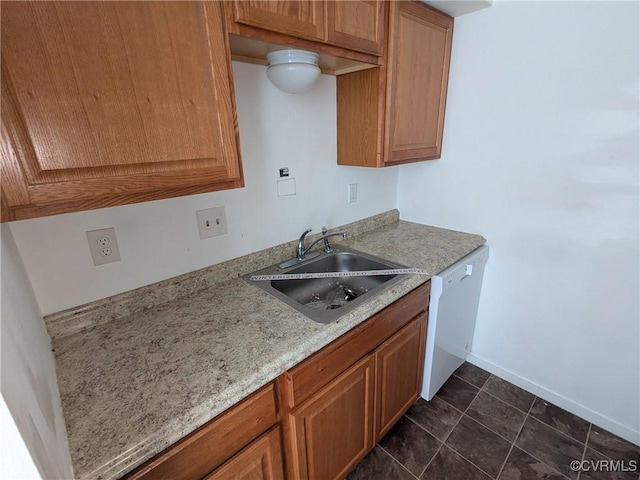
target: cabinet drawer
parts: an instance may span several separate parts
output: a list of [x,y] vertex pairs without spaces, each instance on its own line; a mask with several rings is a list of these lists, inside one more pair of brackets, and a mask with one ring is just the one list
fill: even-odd
[[161,479],[174,480],[190,480],[201,479],[228,459],[276,423],[276,408],[273,384],[269,384],[243,401],[212,420],[152,459],[127,476],[126,480],[157,480]]
[[280,430],[278,426],[274,428],[260,437],[228,461],[214,472],[206,477],[204,480],[280,480],[284,478],[283,466],[281,448]]
[[429,302],[430,282],[427,282],[376,314],[366,321],[293,368],[285,373],[281,378],[285,402],[292,408],[309,397],[318,390],[369,352],[373,350],[420,313],[426,310]]

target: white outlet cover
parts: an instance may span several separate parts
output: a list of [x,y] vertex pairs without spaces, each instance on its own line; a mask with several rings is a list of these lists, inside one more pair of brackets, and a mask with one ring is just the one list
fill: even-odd
[[357,202],[357,183],[352,183],[348,185],[348,201],[349,203],[353,203]]
[[197,221],[200,239],[208,238],[221,235],[228,233],[225,210],[224,205],[220,207],[217,207],[196,211]]
[[97,266],[109,263],[117,262],[121,260],[115,229],[116,228],[110,227],[110,228],[88,231],[86,233],[89,246],[94,265]]
[[277,191],[279,197],[284,196],[289,196],[296,195],[295,178],[286,179],[277,181]]

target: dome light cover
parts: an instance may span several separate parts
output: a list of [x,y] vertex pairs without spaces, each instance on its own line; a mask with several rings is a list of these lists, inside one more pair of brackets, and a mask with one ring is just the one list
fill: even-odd
[[317,66],[319,57],[317,53],[294,49],[289,49],[271,52],[267,54],[267,60],[269,65],[267,69],[267,76],[273,85],[284,92],[291,93],[299,93],[307,91],[313,86],[320,74],[320,68]]

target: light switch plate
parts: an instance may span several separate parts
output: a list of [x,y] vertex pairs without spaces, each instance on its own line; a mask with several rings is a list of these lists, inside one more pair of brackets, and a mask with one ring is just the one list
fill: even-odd
[[197,221],[199,231],[200,239],[208,238],[221,235],[228,233],[225,210],[224,206],[217,207],[196,211]]
[[353,203],[357,202],[357,183],[352,183],[348,185],[348,203]]

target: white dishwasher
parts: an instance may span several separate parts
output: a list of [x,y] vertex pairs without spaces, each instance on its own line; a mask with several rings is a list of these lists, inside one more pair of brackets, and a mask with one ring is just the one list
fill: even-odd
[[464,363],[471,348],[473,338],[485,264],[489,257],[489,246],[482,246],[448,268],[431,278],[431,293],[427,334],[423,386],[421,395],[425,400],[430,400],[458,367]]

